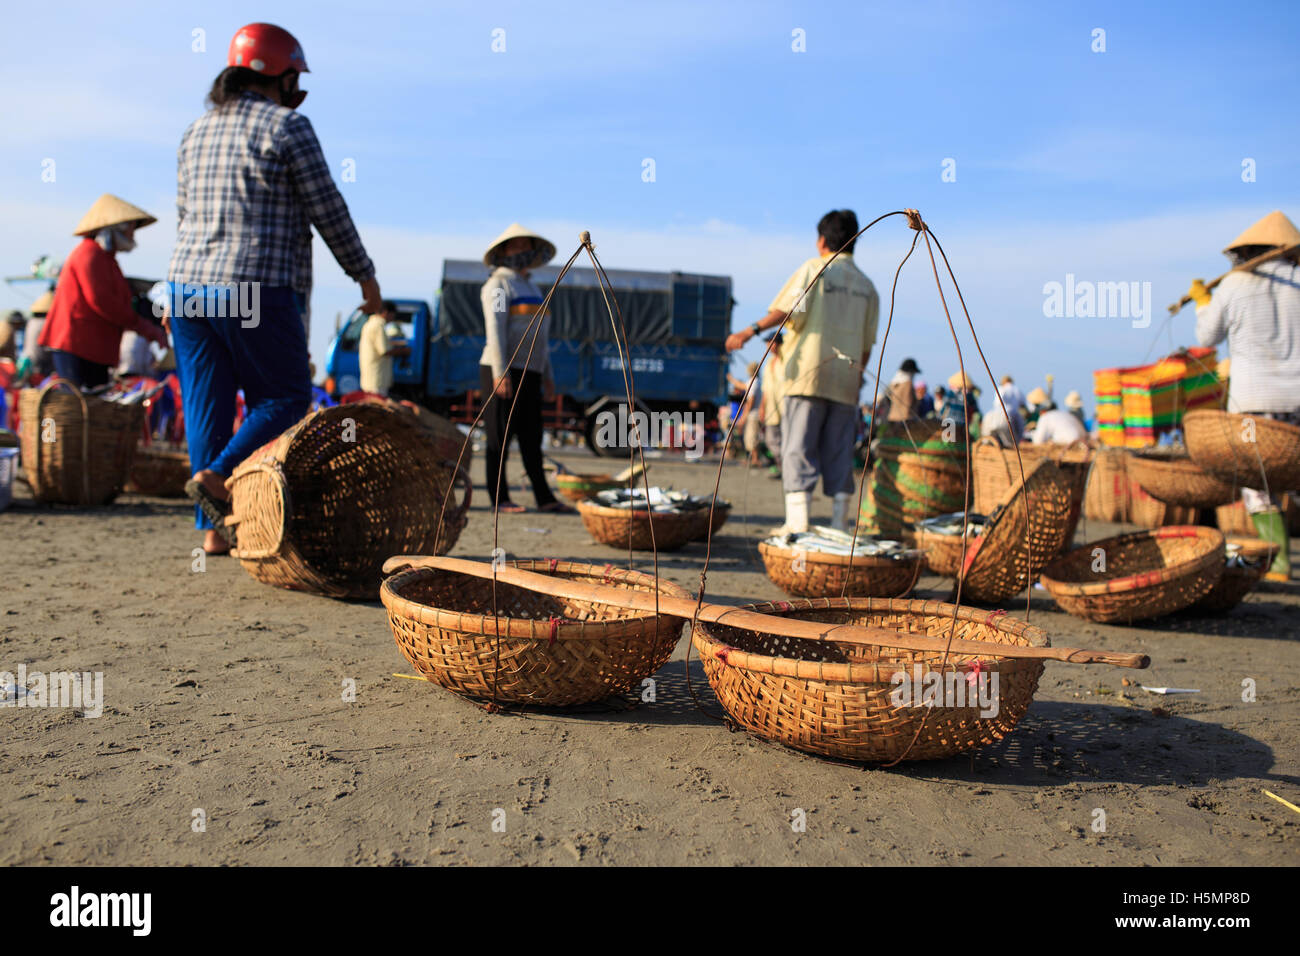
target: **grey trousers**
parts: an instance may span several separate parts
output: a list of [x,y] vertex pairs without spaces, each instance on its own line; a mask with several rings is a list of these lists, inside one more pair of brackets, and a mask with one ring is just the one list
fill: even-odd
[[784,399],[781,417],[781,466],[783,490],[788,492],[813,491],[820,473],[825,494],[851,493],[854,489],[852,465],[857,426],[858,410],[855,406],[812,397],[790,396]]

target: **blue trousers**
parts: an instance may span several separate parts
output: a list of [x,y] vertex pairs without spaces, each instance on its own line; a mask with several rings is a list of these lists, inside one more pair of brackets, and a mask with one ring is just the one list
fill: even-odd
[[[187,440],[192,472],[209,469],[227,478],[246,457],[296,423],[307,413],[312,396],[306,335],[302,318],[304,297],[288,288],[260,288],[254,318],[242,318],[232,306],[229,287],[169,284],[169,301],[172,305],[171,331],[181,388]],[[242,387],[247,415],[239,431],[233,432],[237,391]],[[209,530],[213,525],[196,505],[196,527]],[[202,296],[203,308],[194,308],[193,297]]]

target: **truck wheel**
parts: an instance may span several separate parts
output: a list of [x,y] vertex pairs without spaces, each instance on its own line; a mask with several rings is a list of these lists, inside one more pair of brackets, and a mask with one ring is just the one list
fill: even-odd
[[627,457],[629,448],[625,445],[606,445],[602,447],[602,444],[597,442],[598,422],[598,416],[593,414],[586,417],[584,428],[584,438],[587,446],[597,457]]

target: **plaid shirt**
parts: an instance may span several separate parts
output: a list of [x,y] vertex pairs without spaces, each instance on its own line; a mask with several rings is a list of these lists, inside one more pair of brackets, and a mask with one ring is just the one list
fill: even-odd
[[172,282],[207,284],[258,281],[270,287],[288,287],[305,294],[311,290],[311,228],[314,224],[345,272],[358,283],[374,276],[374,268],[360,240],[345,203],[333,181],[313,129],[307,117],[247,91],[234,102],[208,111],[185,131],[178,152],[178,235],[167,278]]

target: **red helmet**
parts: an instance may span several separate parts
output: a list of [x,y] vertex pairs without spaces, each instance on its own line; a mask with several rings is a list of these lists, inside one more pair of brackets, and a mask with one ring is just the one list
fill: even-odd
[[228,52],[228,67],[244,67],[269,76],[278,76],[289,70],[309,72],[302,47],[292,34],[278,26],[265,23],[253,23],[240,28],[233,37]]

